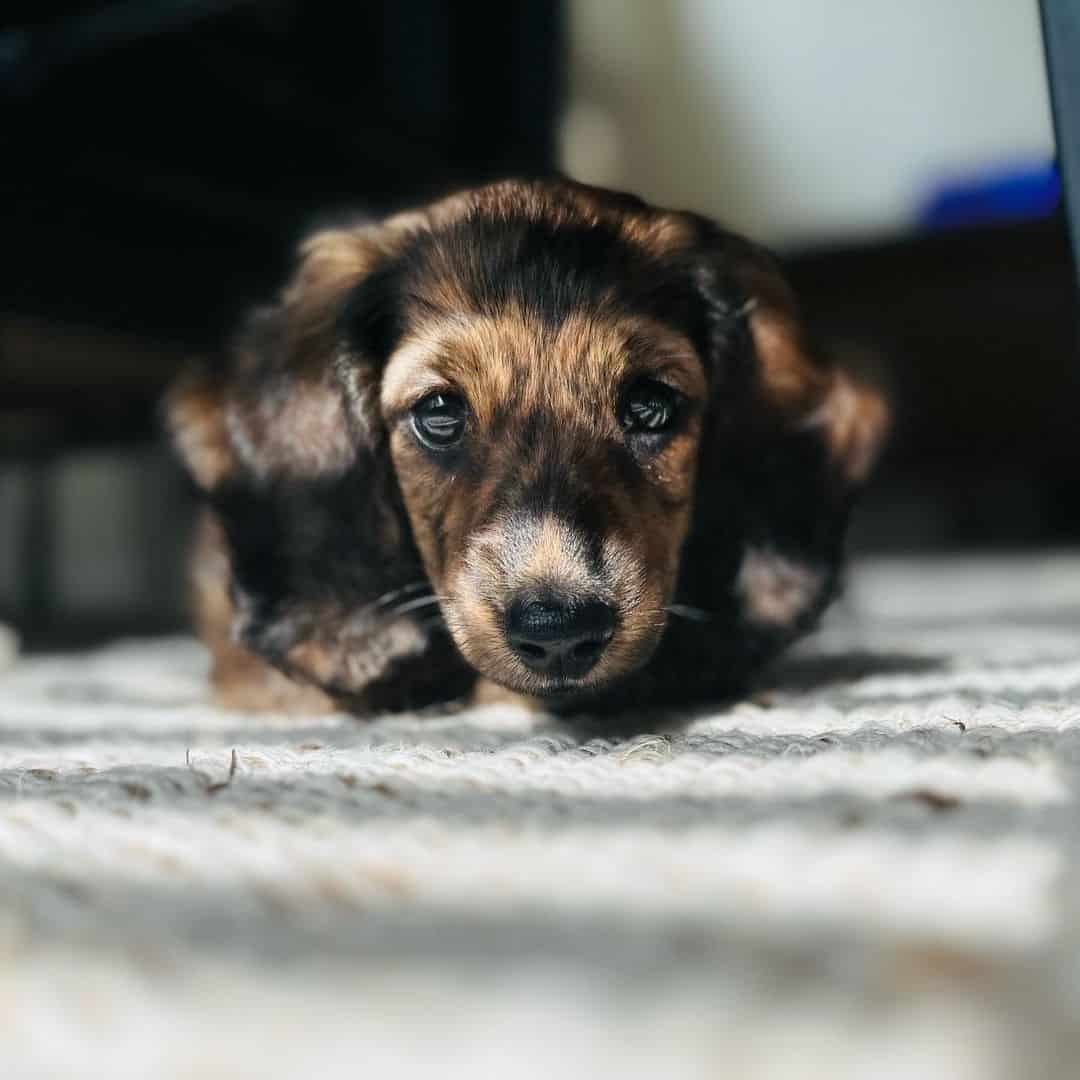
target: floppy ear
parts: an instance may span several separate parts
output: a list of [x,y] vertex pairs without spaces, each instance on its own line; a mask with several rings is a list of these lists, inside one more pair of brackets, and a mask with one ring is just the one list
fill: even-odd
[[812,341],[799,312],[797,302],[776,261],[766,251],[744,242],[733,245],[733,277],[741,298],[739,316],[747,321],[760,406],[776,423],[794,433],[813,432],[822,440],[826,453],[826,473],[831,474],[841,496],[859,486],[866,479],[877,456],[887,428],[888,413],[882,395],[833,363]]
[[379,326],[393,306],[392,282],[381,269],[392,254],[396,235],[385,227],[361,226],[318,233],[303,246],[297,271],[276,305],[255,311],[237,342],[223,372],[191,374],[167,398],[167,423],[180,456],[221,528],[231,577],[232,636],[284,672],[362,708],[398,701],[395,684],[411,703],[454,696],[467,670],[433,616],[438,609],[416,603],[431,591],[415,546],[391,464],[377,402],[382,359],[368,344],[369,335],[346,336],[345,317],[364,330]]
[[[792,294],[774,259],[765,250],[709,225],[696,269],[696,286],[704,306],[705,348],[714,396],[702,447],[697,505],[688,554],[695,595],[689,601],[729,613],[728,631],[742,636],[747,661],[765,658],[812,625],[835,591],[842,562],[845,532],[851,506],[877,455],[887,427],[887,410],[880,394],[834,364],[811,340]],[[717,567],[703,577],[694,562],[711,559]]]

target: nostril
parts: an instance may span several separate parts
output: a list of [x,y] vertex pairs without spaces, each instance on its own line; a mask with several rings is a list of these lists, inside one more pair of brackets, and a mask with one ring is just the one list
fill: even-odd
[[539,660],[545,659],[546,654],[546,650],[540,646],[527,642],[519,640],[514,640],[514,645],[518,652],[528,657]]
[[611,635],[609,633],[604,640],[599,640],[595,639],[581,642],[573,646],[571,652],[571,656],[576,660],[589,660],[598,657]]

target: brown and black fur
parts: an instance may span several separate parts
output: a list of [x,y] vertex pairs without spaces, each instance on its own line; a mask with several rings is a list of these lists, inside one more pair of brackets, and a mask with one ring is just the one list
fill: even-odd
[[[169,420],[175,443],[206,500],[207,521],[196,568],[203,634],[213,650],[217,687],[231,703],[262,706],[338,704],[363,712],[451,699],[465,693],[478,674],[520,694],[574,700],[683,700],[736,692],[754,670],[814,624],[836,590],[849,509],[874,457],[886,419],[881,400],[814,351],[780,271],[765,251],[693,214],[654,209],[633,197],[557,180],[493,184],[384,221],[320,232],[303,246],[297,271],[277,304],[254,314],[226,372],[191,376],[170,396]],[[503,641],[503,613],[513,591],[540,583],[570,594],[588,587],[619,613],[614,637],[590,677],[557,687],[518,665]],[[683,404],[671,430],[644,446],[623,436],[615,414],[627,381],[644,374],[675,387]],[[469,402],[468,436],[458,448],[432,455],[411,435],[410,409],[425,392],[447,386]]]

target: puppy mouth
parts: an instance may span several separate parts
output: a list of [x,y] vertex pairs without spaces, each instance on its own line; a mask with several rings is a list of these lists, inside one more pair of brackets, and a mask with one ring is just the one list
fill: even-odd
[[477,669],[481,675],[511,691],[528,696],[562,702],[591,699],[604,693],[631,673],[626,671],[599,677],[592,675],[580,678],[553,675],[541,677],[527,670],[512,671],[509,663],[495,670],[485,670],[481,666]]
[[522,660],[520,653],[506,645],[477,654],[466,639],[463,651],[479,674],[516,693],[545,698],[566,698],[581,695],[594,695],[604,690],[628,673],[620,664],[616,670],[601,661],[579,673],[572,666],[565,668],[557,664],[544,671],[537,671]]

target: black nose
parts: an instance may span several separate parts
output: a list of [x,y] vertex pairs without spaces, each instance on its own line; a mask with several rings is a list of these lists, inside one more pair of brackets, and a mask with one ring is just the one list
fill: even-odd
[[597,600],[590,600],[578,603],[545,598],[519,597],[511,603],[506,616],[506,636],[511,648],[526,666],[539,673],[569,678],[579,678],[593,668],[613,635],[615,626],[615,613],[609,605]]

